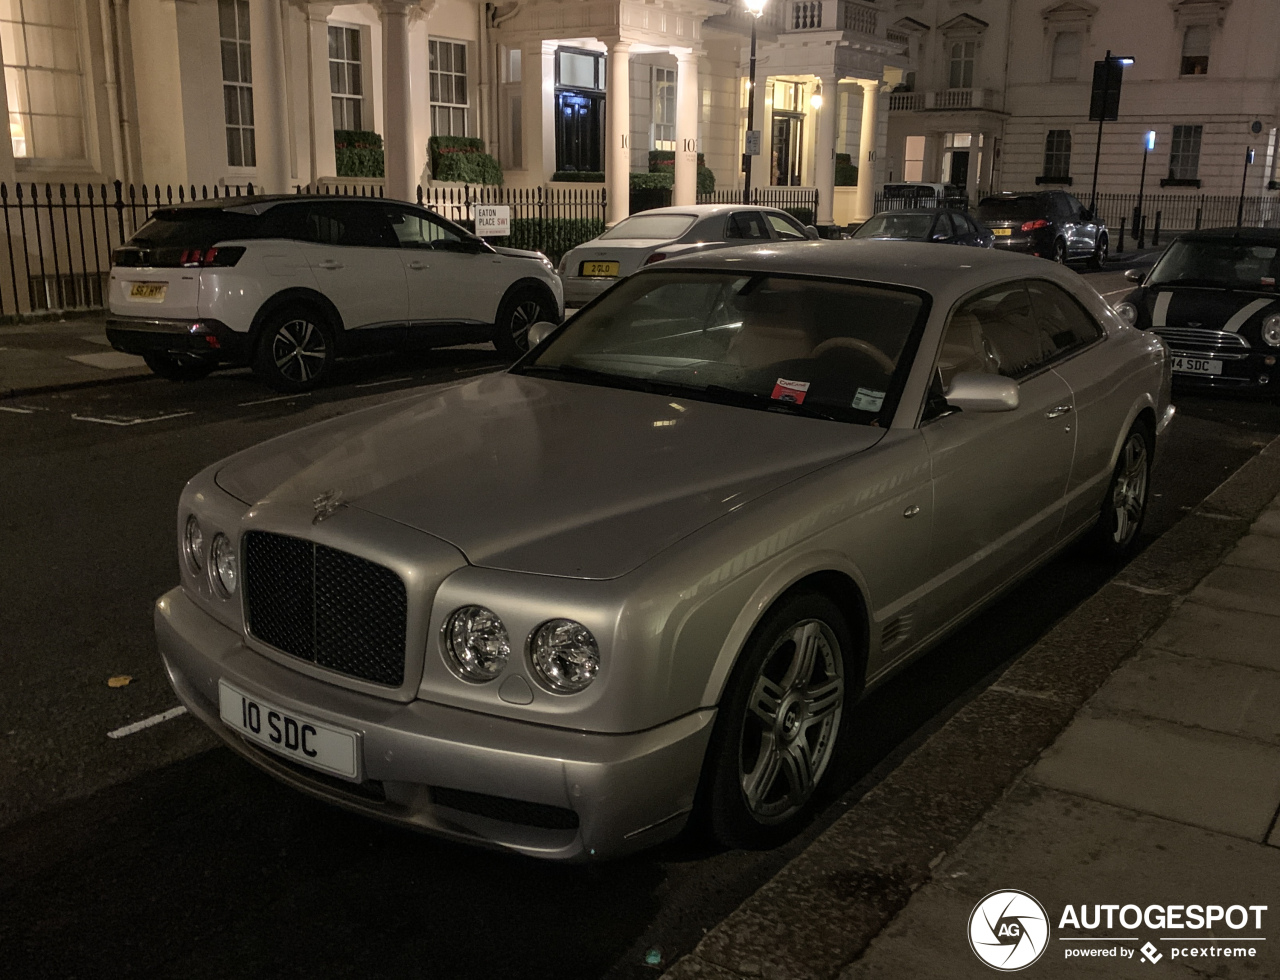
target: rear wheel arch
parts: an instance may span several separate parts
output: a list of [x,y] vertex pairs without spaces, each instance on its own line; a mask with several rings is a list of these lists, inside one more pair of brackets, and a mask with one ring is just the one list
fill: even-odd
[[256,352],[264,324],[276,313],[282,309],[301,306],[319,311],[323,315],[339,340],[340,344],[345,329],[342,318],[336,307],[323,293],[304,287],[294,287],[275,293],[261,305],[252,322],[249,333],[249,350]]

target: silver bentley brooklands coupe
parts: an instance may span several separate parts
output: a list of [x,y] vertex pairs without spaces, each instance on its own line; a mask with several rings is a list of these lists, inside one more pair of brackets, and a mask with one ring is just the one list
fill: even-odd
[[1075,273],[1028,257],[920,244],[853,240],[754,246],[669,260],[624,279],[562,326],[537,325],[534,349],[510,370],[426,392],[290,433],[211,466],[186,485],[176,520],[181,584],[158,600],[154,618],[168,675],[182,702],[238,752],[284,782],[341,806],[452,838],[552,859],[610,858],[672,836],[696,813],[726,846],[767,846],[794,832],[838,779],[861,696],[1070,542],[1085,535],[1114,558],[1132,549],[1144,515],[1153,456],[1171,416],[1169,356],[1160,338],[1128,326]]

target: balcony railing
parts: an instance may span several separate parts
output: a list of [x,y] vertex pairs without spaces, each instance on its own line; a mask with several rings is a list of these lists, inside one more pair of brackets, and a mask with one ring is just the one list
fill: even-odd
[[786,22],[789,31],[837,30],[851,31],[874,36],[878,33],[878,10],[873,4],[859,0],[797,0],[791,4],[789,17]]
[[889,97],[889,111],[957,110],[981,109],[985,110],[1002,111],[1002,100],[1001,93],[995,90],[979,88],[957,88],[934,91],[893,93]]
[[900,93],[891,93],[889,97],[889,111],[918,111],[923,109],[925,104],[925,92],[902,92]]

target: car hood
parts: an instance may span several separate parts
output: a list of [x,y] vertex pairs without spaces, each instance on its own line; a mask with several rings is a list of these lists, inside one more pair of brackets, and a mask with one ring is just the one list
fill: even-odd
[[1257,291],[1233,288],[1185,286],[1172,282],[1145,286],[1140,292],[1142,309],[1152,328],[1185,328],[1248,333],[1263,319],[1280,310],[1280,298],[1272,291]]
[[871,447],[884,435],[879,429],[660,395],[500,373],[336,419],[280,437],[229,458],[216,472],[218,486],[249,505],[277,504],[310,510],[316,496],[336,490],[345,503],[439,537],[457,547],[473,565],[550,575],[604,580],[625,574],[685,536],[743,504],[838,459]]

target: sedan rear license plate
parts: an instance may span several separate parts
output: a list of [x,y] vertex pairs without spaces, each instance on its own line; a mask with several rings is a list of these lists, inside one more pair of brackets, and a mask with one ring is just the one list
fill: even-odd
[[150,282],[136,281],[131,283],[129,296],[131,300],[142,302],[162,303],[168,287],[168,282]]
[[1222,375],[1223,361],[1183,356],[1173,356],[1172,361],[1172,370],[1176,372],[1206,375]]
[[995,236],[1012,236],[1012,228],[995,228],[991,230]]
[[619,276],[620,263],[616,261],[584,261],[580,267],[580,277],[615,278]]
[[349,779],[357,778],[357,736],[355,732],[335,727],[274,706],[253,695],[246,694],[221,679],[219,685],[219,707],[221,720],[246,738],[297,763]]

